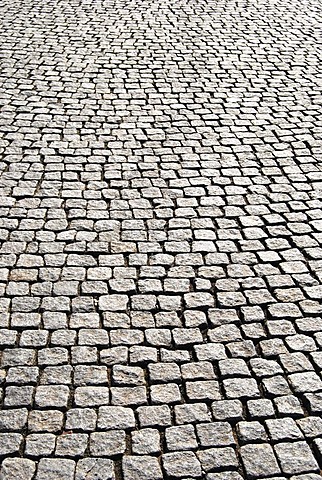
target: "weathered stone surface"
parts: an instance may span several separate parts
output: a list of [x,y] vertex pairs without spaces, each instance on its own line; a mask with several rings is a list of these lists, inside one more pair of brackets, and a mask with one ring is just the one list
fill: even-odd
[[5,458],[2,463],[0,471],[2,480],[15,480],[21,478],[28,480],[32,480],[36,469],[36,465],[34,461],[28,459],[16,458]]
[[166,473],[169,477],[178,478],[183,478],[189,476],[193,478],[201,478],[201,467],[199,462],[196,456],[191,452],[176,452],[174,453],[167,453],[162,456],[163,466]]
[[315,472],[319,470],[319,467],[317,462],[313,455],[311,450],[306,442],[297,442],[293,443],[279,443],[274,447],[277,457],[280,462],[283,473],[288,474],[296,474],[308,472]]
[[162,480],[163,477],[160,465],[156,457],[143,456],[137,457],[123,456],[122,469],[124,480]]
[[0,40],[2,48],[0,86],[0,429],[1,478],[35,480],[133,480],[137,479],[274,480],[314,480],[322,463],[322,304],[322,241],[321,40],[321,4],[316,0],[304,3],[297,0],[216,2],[209,0],[195,2],[103,1],[2,0]]
[[242,446],[240,450],[242,459],[247,476],[254,479],[262,478],[268,475],[277,475],[280,473],[280,469],[273,451],[272,447],[265,443],[263,444],[251,444]]
[[66,459],[41,458],[38,465],[36,479],[39,480],[45,478],[49,480],[74,480],[75,467],[76,465],[75,461]]
[[96,456],[113,456],[125,453],[126,444],[125,446],[125,432],[121,430],[114,430],[116,431],[102,432],[95,432],[90,435],[90,449],[91,455]]
[[75,480],[94,480],[98,478],[105,480],[114,480],[115,478],[114,468],[113,461],[108,459],[91,457],[92,458],[85,458],[78,461],[76,469]]

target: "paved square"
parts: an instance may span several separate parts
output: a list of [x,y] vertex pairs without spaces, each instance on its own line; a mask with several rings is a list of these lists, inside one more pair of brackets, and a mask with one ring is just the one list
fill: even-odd
[[0,474],[1,480],[255,480],[260,479],[305,480],[321,478],[322,456],[322,139],[322,4],[318,0],[298,1],[230,0],[1,0],[0,149]]

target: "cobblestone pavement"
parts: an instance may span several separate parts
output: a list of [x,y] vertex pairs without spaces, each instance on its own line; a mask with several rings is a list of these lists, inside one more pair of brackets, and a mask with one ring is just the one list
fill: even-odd
[[1,480],[126,480],[195,479],[218,480],[266,479],[319,480],[322,463],[322,187],[321,2],[290,0],[177,0],[2,0],[0,10],[2,25],[0,222],[0,324],[2,408],[0,414]]

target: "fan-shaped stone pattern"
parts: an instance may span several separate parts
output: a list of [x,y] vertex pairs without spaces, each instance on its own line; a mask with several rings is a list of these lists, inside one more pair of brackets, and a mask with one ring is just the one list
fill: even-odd
[[2,480],[119,480],[200,479],[213,480],[272,479],[317,480],[322,466],[322,306],[322,243],[321,4],[317,1],[215,1],[25,0],[2,0],[0,7],[1,18],[0,217],[0,330],[1,364],[0,459]]

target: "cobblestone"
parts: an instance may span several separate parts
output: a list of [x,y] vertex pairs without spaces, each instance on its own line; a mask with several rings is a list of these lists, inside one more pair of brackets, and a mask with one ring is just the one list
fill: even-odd
[[322,226],[321,5],[317,0],[289,2],[201,0],[197,2],[34,0],[2,0],[1,13],[0,138],[0,478],[4,480],[195,480],[316,480],[322,476],[322,285]]

